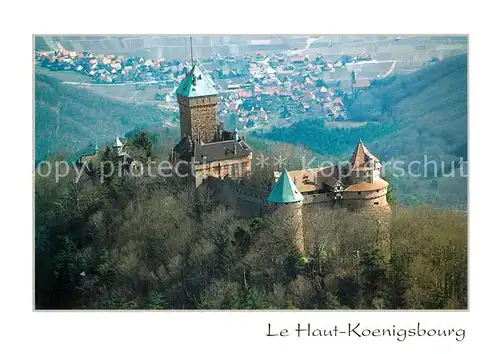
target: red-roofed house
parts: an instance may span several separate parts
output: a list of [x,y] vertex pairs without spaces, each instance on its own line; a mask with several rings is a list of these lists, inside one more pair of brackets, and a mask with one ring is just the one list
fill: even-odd
[[314,100],[315,98],[315,94],[313,92],[309,91],[305,91],[303,95],[304,99],[309,100]]
[[268,88],[264,88],[262,92],[262,95],[273,95],[279,92],[279,88],[273,87],[266,87]]
[[305,61],[305,57],[303,56],[295,56],[297,57],[292,57],[290,60],[291,63],[303,63]]
[[242,90],[238,91],[239,98],[240,97],[246,98],[251,97],[253,96],[252,92],[243,90]]
[[268,116],[266,112],[265,112],[263,108],[262,107],[258,115],[259,119],[268,121]]
[[234,112],[238,111],[239,103],[235,102],[231,103],[229,106],[229,110],[233,111]]
[[311,108],[310,104],[306,103],[302,102],[304,103],[301,103],[301,105],[302,109],[307,110]]
[[344,106],[343,101],[341,97],[335,97],[335,99],[333,101],[334,105],[343,106]]

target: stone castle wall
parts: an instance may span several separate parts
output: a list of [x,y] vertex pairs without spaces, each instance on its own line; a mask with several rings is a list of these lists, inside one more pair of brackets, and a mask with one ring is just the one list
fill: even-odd
[[371,207],[383,206],[387,205],[386,197],[387,193],[387,187],[386,187],[379,190],[354,192],[344,191],[343,195],[342,206],[352,210],[357,209]]
[[210,186],[214,193],[214,198],[221,203],[227,205],[231,206],[246,217],[255,217],[260,215],[271,207],[269,202],[266,199],[268,194],[264,191],[248,186],[242,185],[235,181],[229,180],[224,180],[213,177],[210,177],[205,180]]
[[213,142],[216,136],[217,130],[217,108],[218,100],[216,96],[211,97],[189,98],[178,96],[177,100],[179,104],[180,114],[181,136],[190,135],[193,137],[199,136],[202,141],[206,143]]
[[252,208],[257,208],[260,210],[264,210],[270,207],[271,204],[267,201],[268,192],[248,186],[242,185],[234,181],[227,181],[228,191],[233,195],[236,201],[236,205],[240,205],[251,204],[255,206]]
[[[383,188],[379,190],[355,192],[343,192],[343,199],[334,202],[331,195],[327,193],[308,194],[304,195],[304,198],[301,204],[301,208],[312,206],[319,206],[331,208],[345,208],[349,210],[370,209],[379,207],[384,209],[388,204],[386,198],[387,188]],[[274,204],[267,201],[268,191],[261,190],[248,186],[242,185],[235,181],[231,180],[226,181],[216,177],[218,181],[223,187],[224,200],[225,204],[229,204],[238,209],[242,209],[243,214],[256,216],[263,211],[268,211],[275,209]]]
[[248,156],[243,158],[222,160],[204,164],[195,165],[196,175],[196,185],[198,186],[203,180],[209,176],[221,179],[225,178],[226,176],[238,179],[250,174],[251,170],[252,154]]
[[333,204],[332,196],[331,196],[327,193],[318,193],[314,194],[304,194],[303,197],[304,197],[303,202],[304,205],[311,204],[319,204],[317,203],[326,204]]

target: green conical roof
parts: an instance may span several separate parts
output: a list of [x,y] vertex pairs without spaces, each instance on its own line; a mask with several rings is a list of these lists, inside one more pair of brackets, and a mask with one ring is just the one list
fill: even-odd
[[284,169],[280,176],[277,182],[273,188],[267,199],[269,202],[278,203],[292,203],[299,202],[303,200],[303,196],[299,191],[295,184],[291,179],[286,169]]
[[90,144],[86,147],[76,152],[69,160],[70,163],[73,163],[77,161],[80,157],[85,156],[91,156],[97,153],[99,149],[98,145],[92,145]]
[[181,82],[175,93],[184,97],[200,97],[218,95],[218,93],[215,87],[215,84],[210,76],[202,71],[195,65]]

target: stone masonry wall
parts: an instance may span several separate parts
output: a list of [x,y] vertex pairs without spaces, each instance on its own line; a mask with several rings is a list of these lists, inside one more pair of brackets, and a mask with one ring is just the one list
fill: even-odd
[[341,204],[351,210],[356,209],[370,207],[382,207],[387,205],[386,196],[387,192],[387,188],[383,188],[378,191],[372,191],[350,192],[344,192],[344,197]]
[[251,173],[251,165],[252,157],[250,154],[249,156],[242,158],[222,160],[204,164],[200,164],[195,166],[196,170],[197,185],[199,185],[203,179],[209,176],[222,179],[226,176],[233,178],[240,178]]
[[192,98],[178,97],[178,101],[180,109],[181,132],[181,136],[190,135],[194,138],[198,134],[202,141],[206,143],[213,142],[217,131],[217,106],[218,102],[217,97],[210,97]]
[[245,217],[254,217],[258,216],[270,206],[266,199],[268,193],[248,186],[244,186],[234,181],[229,180],[227,181],[211,177],[206,180],[210,186],[214,193],[214,198],[223,204],[231,206],[239,213]]

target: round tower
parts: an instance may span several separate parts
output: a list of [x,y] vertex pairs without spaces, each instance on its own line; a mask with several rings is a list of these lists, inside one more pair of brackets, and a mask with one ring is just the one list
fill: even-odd
[[354,210],[369,207],[379,209],[383,209],[387,207],[387,202],[386,197],[388,189],[389,183],[381,178],[382,165],[379,159],[369,152],[368,150],[360,140],[352,156],[349,166],[349,173],[345,181],[346,187],[343,194],[343,204],[349,209]]
[[273,212],[283,216],[295,245],[300,252],[304,253],[305,249],[303,231],[303,220],[302,213],[303,197],[302,195],[290,177],[285,167],[267,199],[275,208]]

